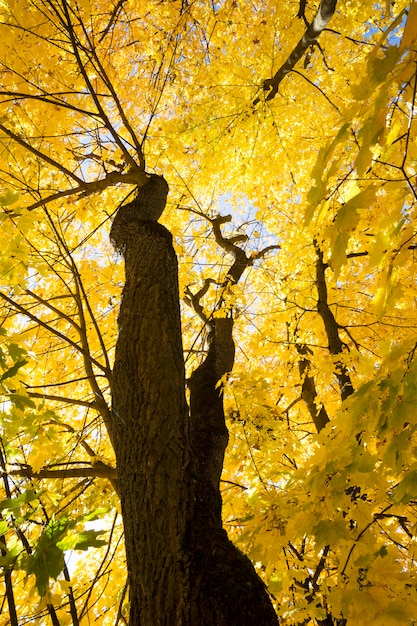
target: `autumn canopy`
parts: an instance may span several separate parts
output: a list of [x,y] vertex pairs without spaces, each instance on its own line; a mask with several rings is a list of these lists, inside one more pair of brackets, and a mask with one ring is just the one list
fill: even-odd
[[[198,570],[193,552],[198,534],[211,531],[208,509],[199,494],[216,483],[212,476],[200,482],[205,454],[221,435],[201,410],[202,388],[209,403],[206,369],[214,357],[216,401],[229,433],[220,485],[224,529],[266,585],[279,625],[410,626],[417,623],[417,287],[417,2],[337,0],[287,2],[226,0],[0,0],[0,566],[0,626],[31,623],[44,625],[129,624],[149,626],[144,614],[133,623],[134,574],[128,589],[126,560],[137,529],[139,540],[154,545],[151,519],[191,533],[171,555],[182,577]],[[132,459],[124,464],[119,439],[130,423],[121,410],[123,385],[112,378],[114,361],[121,363],[122,318],[118,318],[125,277],[123,257],[109,242],[109,231],[119,206],[130,202],[150,171],[169,183],[168,201],[160,222],[170,232],[178,261],[178,284],[174,255],[166,256],[172,270],[172,311],[179,294],[181,323],[176,331],[150,315],[156,338],[146,349],[151,355],[168,346],[172,365],[154,365],[149,424],[129,433],[150,455],[149,466],[166,468],[166,496]],[[157,618],[153,626],[210,626],[227,622],[183,618],[188,609],[181,607],[182,617]],[[192,605],[203,592],[191,575],[177,595]],[[176,387],[178,402],[166,413],[155,407]],[[147,326],[126,336],[137,346]],[[131,383],[147,390],[146,371]],[[137,512],[124,505],[127,497],[140,500]],[[141,493],[126,494],[130,484],[141,484]],[[177,597],[167,579],[167,603]],[[221,514],[213,491],[213,519]],[[151,294],[141,321],[156,301]],[[175,560],[181,548],[191,561]],[[152,224],[161,243],[165,230]],[[151,271],[137,264],[138,275]],[[158,499],[152,518],[145,517]],[[152,277],[146,293],[154,294]]]

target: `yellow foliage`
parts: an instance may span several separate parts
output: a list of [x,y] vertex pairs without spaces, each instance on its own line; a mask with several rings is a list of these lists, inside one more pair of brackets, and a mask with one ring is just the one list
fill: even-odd
[[[412,624],[417,613],[415,564],[417,400],[416,351],[416,83],[417,3],[404,0],[379,6],[369,0],[340,3],[328,29],[281,83],[276,98],[263,102],[261,84],[285,62],[305,30],[294,4],[263,0],[256,5],[244,2],[128,2],[8,0],[0,3],[0,286],[1,296],[0,357],[2,469],[7,471],[1,501],[22,497],[4,533],[20,618],[50,624],[46,603],[40,604],[33,573],[25,584],[28,553],[53,515],[77,519],[107,503],[117,512],[119,504],[109,479],[93,475],[100,462],[114,467],[114,455],[99,408],[110,403],[110,376],[117,330],[117,316],[124,276],[121,260],[108,243],[109,221],[144,169],[165,175],[171,188],[163,221],[172,233],[179,260],[180,295],[184,300],[210,282],[200,302],[204,317],[234,315],[235,367],[225,382],[225,406],[230,438],[223,474],[224,524],[231,536],[256,564],[273,593],[283,624],[316,623],[328,613],[351,624]],[[77,553],[76,565],[50,585],[49,594],[62,624],[69,624],[68,595],[74,590],[81,623],[114,624],[119,610],[126,615],[125,574],[121,521],[117,515],[102,522],[110,531],[109,546]],[[207,348],[202,320],[185,303],[182,312],[184,352],[188,374],[200,363]],[[213,218],[231,213],[231,221],[222,225],[222,234],[235,240],[251,262],[237,285],[225,284],[234,258],[215,241]],[[317,414],[325,411],[330,422],[317,434]],[[344,399],[343,374],[347,374],[354,393]],[[320,270],[325,278],[326,300],[319,288]],[[14,535],[13,524],[23,532],[27,545]],[[306,19],[314,18],[314,8],[307,4]]]

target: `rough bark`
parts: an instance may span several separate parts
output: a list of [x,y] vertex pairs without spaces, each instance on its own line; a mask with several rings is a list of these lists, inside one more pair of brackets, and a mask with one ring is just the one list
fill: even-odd
[[242,626],[254,624],[274,626],[278,621],[265,587],[250,561],[231,543],[222,527],[220,479],[228,436],[224,414],[222,388],[218,386],[219,379],[232,368],[234,359],[233,322],[231,316],[212,321],[209,351],[204,361],[190,378],[190,412],[186,404],[176,257],[169,232],[154,221],[144,220],[142,216],[151,214],[142,205],[160,182],[154,177],[131,204],[120,208],[110,234],[112,241],[125,257],[125,282],[118,321],[119,326],[112,385],[113,424],[111,428],[117,461],[119,488],[125,532],[126,555],[130,590],[130,626]]
[[190,534],[190,544],[192,555],[191,605],[191,624],[209,626],[272,626],[279,623],[265,587],[250,560],[231,543],[222,527],[220,482],[224,453],[229,439],[224,415],[222,386],[217,384],[223,375],[232,370],[234,358],[234,346],[232,337],[233,321],[231,317],[217,318],[210,323],[211,329],[208,353],[204,361],[193,373],[189,381],[190,395],[191,435],[196,493],[194,516]]
[[308,357],[309,350],[305,344],[297,344],[296,348],[301,357],[299,364],[299,370],[302,381],[302,391],[301,395],[307,407],[318,433],[328,424],[330,420],[324,406],[322,404],[319,409],[316,402],[318,396],[316,387],[314,377],[310,376],[310,369],[311,363]]
[[119,328],[112,384],[114,433],[113,437],[117,461],[120,497],[124,523],[126,552],[130,589],[130,624],[151,626],[187,624],[188,598],[185,547],[191,492],[189,481],[188,415],[185,397],[185,380],[181,336],[177,276],[177,263],[169,232],[156,222],[131,222],[125,243],[125,263],[126,279],[118,321]]
[[[328,347],[330,354],[336,357],[343,354],[343,343],[340,337],[338,324],[328,302],[328,295],[325,274],[327,266],[324,261],[323,252],[315,242],[316,257],[316,283],[318,295],[317,310],[323,322],[328,342]],[[353,385],[348,370],[341,360],[335,359],[335,372],[340,390],[342,400],[346,400],[354,391]]]

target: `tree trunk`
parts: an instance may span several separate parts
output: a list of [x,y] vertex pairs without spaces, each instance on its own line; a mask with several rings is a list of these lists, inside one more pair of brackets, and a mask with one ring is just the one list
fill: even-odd
[[217,387],[218,380],[233,367],[234,349],[232,336],[233,320],[229,317],[213,322],[210,347],[206,358],[190,378],[190,412],[185,401],[185,381],[179,306],[177,261],[169,232],[158,223],[135,218],[135,211],[130,211],[126,222],[119,218],[110,234],[125,258],[125,283],[118,321],[119,326],[112,385],[113,424],[111,434],[116,452],[130,591],[130,626],[274,626],[278,621],[269,597],[250,560],[233,546],[222,527],[219,483],[228,436],[224,418],[222,389]]
[[193,373],[189,381],[191,425],[191,442],[194,474],[196,478],[196,492],[194,516],[190,531],[190,545],[192,554],[191,607],[191,625],[224,626],[272,626],[279,623],[264,584],[258,576],[250,560],[231,543],[222,527],[220,483],[224,454],[228,440],[228,433],[225,422],[222,388],[218,383],[222,376],[233,369],[234,347],[232,336],[233,320],[228,317],[211,321],[209,350],[205,360]]
[[118,321],[119,327],[112,386],[114,431],[113,436],[117,462],[130,590],[130,625],[152,626],[186,624],[188,606],[187,574],[184,548],[192,494],[189,481],[188,413],[185,397],[185,379],[181,336],[177,276],[177,263],[169,232],[162,226],[153,222],[130,223],[125,252],[125,284]]

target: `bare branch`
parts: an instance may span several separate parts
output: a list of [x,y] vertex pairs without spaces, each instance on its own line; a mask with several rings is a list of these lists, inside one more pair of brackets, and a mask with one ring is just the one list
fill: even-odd
[[341,112],[339,108],[338,108],[321,88],[302,73],[296,70],[293,70],[294,74],[298,75],[308,82],[311,86],[319,91],[322,95],[329,103],[329,104],[337,110],[340,115]]
[[[141,145],[126,115],[116,92],[111,81],[108,76],[96,52],[93,44],[90,39],[89,34],[83,22],[81,20],[81,24],[85,36],[90,48],[88,52],[85,50],[94,67],[107,87],[111,95],[119,113],[121,119],[125,127],[129,133],[135,147],[138,156],[140,169],[145,170],[145,161]],[[121,0],[122,4],[126,0]],[[91,58],[91,54],[94,60]]]
[[[210,218],[202,214],[200,215],[211,223],[216,242],[220,247],[228,253],[233,255],[235,259],[228,272],[226,278],[221,284],[223,290],[215,309],[220,309],[223,301],[223,297],[224,289],[231,283],[236,284],[239,280],[246,268],[252,265],[255,260],[263,258],[269,252],[276,249],[280,249],[280,245],[274,245],[268,246],[262,250],[255,252],[249,256],[236,244],[242,242],[246,242],[248,239],[247,235],[236,235],[229,237],[225,237],[221,231],[221,225],[230,222],[233,216],[229,215],[219,215],[214,218]],[[184,300],[198,315],[204,324],[210,324],[210,319],[205,313],[203,307],[200,302],[201,298],[206,294],[211,284],[219,284],[219,282],[211,278],[206,278],[202,287],[197,293],[193,294],[189,287],[186,288]]]
[[109,172],[104,178],[95,181],[85,182],[81,181],[81,183],[78,187],[67,190],[60,191],[34,203],[25,208],[28,212],[45,205],[55,200],[77,194],[83,198],[95,193],[101,192],[110,186],[114,186],[120,183],[135,185],[139,185],[146,182],[146,175],[144,171],[138,170],[130,170],[124,174],[117,171]]
[[36,294],[29,289],[25,289],[26,293],[34,299],[40,304],[44,306],[53,312],[59,317],[66,320],[68,323],[76,329],[79,334],[80,328],[78,324],[69,316],[46,300]]
[[49,469],[40,470],[39,472],[35,472],[30,468],[7,471],[9,472],[1,471],[2,475],[42,479],[54,479],[77,478],[89,478],[93,477],[102,478],[113,480],[117,480],[117,470],[100,462],[99,462],[92,467],[74,468],[59,469],[55,470]]
[[[87,442],[85,438],[81,433],[81,435],[76,431],[74,427],[67,423],[55,420],[50,421],[55,424],[61,428],[63,428],[68,432],[72,434],[78,439],[78,443],[82,446],[87,454],[94,460],[93,465],[99,462],[95,460],[98,458],[96,453]],[[100,406],[94,406],[95,410],[100,408]],[[76,403],[74,400],[74,404]]]
[[85,183],[75,174],[69,170],[64,166],[45,154],[41,152],[32,146],[26,141],[9,129],[2,124],[0,124],[0,130],[4,132],[8,136],[25,149],[33,154],[43,161],[47,163],[53,167],[53,168],[57,169],[66,175],[71,178],[81,186]]
[[85,401],[78,399],[42,393],[36,392],[28,392],[28,396],[32,398],[42,399],[45,400],[62,403],[80,406],[93,409],[97,408],[97,404],[93,401]]
[[[8,96],[8,99],[2,100],[2,103],[13,102],[24,100],[35,100],[56,106],[62,107],[92,118],[96,120],[100,119],[100,115],[96,112],[78,107],[57,97],[59,95],[88,95],[88,92],[63,92],[51,93],[46,95],[40,94],[28,94],[10,91],[0,91],[0,96]],[[18,75],[14,70],[9,70],[12,71]]]
[[[107,543],[107,547],[104,554],[102,558],[99,566],[96,571],[93,579],[90,583],[88,591],[82,607],[80,611],[80,619],[83,619],[85,615],[88,611],[89,603],[94,589],[97,582],[98,582],[105,571],[104,567],[106,562],[111,563],[113,560],[114,552],[113,550],[113,555],[110,554],[112,542],[113,535],[116,527],[117,516],[119,515],[116,509]],[[117,543],[116,548],[117,550]]]
[[0,292],[0,297],[11,305],[15,309],[39,325],[71,346],[80,353],[87,358],[90,362],[107,375],[108,373],[107,368],[105,367],[84,350],[81,346],[39,318],[31,313],[24,307],[2,292]]
[[94,360],[91,356],[84,309],[83,298],[85,303],[98,337],[103,353],[103,357],[105,361],[105,370],[108,380],[111,376],[111,369],[105,345],[100,331],[94,315],[89,303],[78,269],[70,251],[65,241],[47,212],[51,227],[56,237],[58,244],[65,251],[66,263],[74,279],[75,291],[73,296],[77,309],[79,322],[77,329],[81,344],[81,352],[83,356],[84,366],[91,389],[96,399],[95,403],[95,407],[99,412],[103,419],[109,434],[111,433],[111,412],[104,397],[103,393],[97,381],[93,368]]
[[108,23],[105,29],[102,31],[101,36],[99,39],[99,43],[101,43],[117,20],[117,18],[122,9],[123,5],[126,1],[127,0],[118,0],[118,1],[114,8],[112,12]]
[[273,250],[277,250],[281,249],[281,245],[270,245],[261,250],[257,252],[252,253],[252,259],[256,260],[259,259],[263,258],[269,252]]
[[67,0],[62,0],[62,5],[65,17],[65,21],[63,25],[66,29],[79,70],[90,93],[96,106],[101,119],[123,154],[127,164],[134,170],[139,169],[137,164],[127,149],[119,134],[114,128],[109,119],[100,101],[87,73],[86,69],[80,55],[80,46],[77,41],[70,15],[70,12]]

